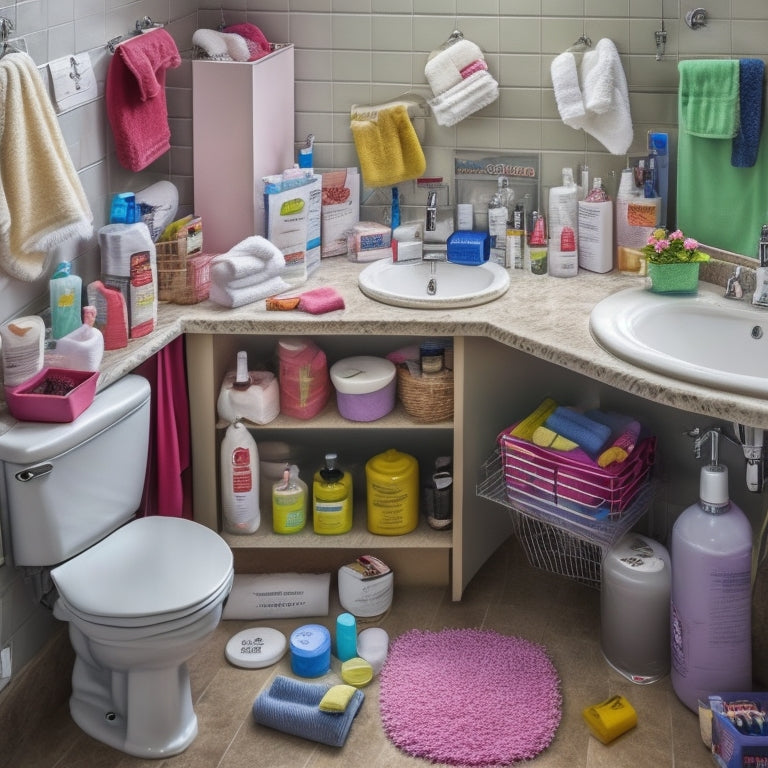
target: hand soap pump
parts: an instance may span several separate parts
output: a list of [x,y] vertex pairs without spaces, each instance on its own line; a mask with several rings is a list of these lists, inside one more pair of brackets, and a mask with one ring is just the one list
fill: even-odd
[[695,430],[697,452],[708,438],[711,446],[711,462],[701,470],[699,502],[688,507],[678,518],[673,527],[671,549],[672,576],[670,621],[671,645],[671,679],[674,691],[683,703],[695,712],[700,700],[706,702],[709,694],[721,691],[749,691],[752,687],[751,652],[751,593],[752,529],[746,514],[729,500],[727,467],[718,461],[720,431],[713,428],[701,434]]
[[756,286],[751,303],[756,306],[768,307],[768,224],[764,224],[761,229],[758,251],[759,266],[755,270]]

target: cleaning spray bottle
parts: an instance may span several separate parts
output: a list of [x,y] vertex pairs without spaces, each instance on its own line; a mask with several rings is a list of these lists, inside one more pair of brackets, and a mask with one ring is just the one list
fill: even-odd
[[247,428],[239,421],[235,421],[227,429],[222,441],[220,459],[223,527],[226,532],[237,534],[251,534],[258,530],[260,523],[259,484],[259,459],[257,445]]
[[701,470],[700,501],[687,508],[678,518],[673,527],[671,549],[671,681],[676,694],[686,706],[697,712],[699,699],[706,702],[709,694],[724,691],[748,691],[752,689],[751,658],[751,589],[752,533],[751,524],[743,512],[729,500],[727,467],[718,462],[720,432],[713,428],[701,434],[695,429],[696,450],[709,438],[711,449],[711,462]]

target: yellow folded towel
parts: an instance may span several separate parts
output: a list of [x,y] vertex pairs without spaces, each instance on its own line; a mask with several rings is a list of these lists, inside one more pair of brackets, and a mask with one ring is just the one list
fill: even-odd
[[536,427],[531,440],[540,447],[550,448],[554,450],[567,452],[575,449],[579,447],[577,443],[562,436],[550,429],[544,426]]
[[369,110],[353,108],[351,115],[351,129],[360,164],[364,184],[371,188],[393,186],[402,182],[417,178],[423,174],[426,168],[426,159],[405,105],[401,104]]
[[703,60],[682,60],[678,65],[680,77],[679,102],[681,128],[691,135],[715,139],[731,139],[737,134],[740,123],[739,96],[739,61],[727,59]]
[[324,695],[318,705],[319,709],[324,712],[340,713],[345,711],[357,689],[353,685],[339,684],[331,687]]

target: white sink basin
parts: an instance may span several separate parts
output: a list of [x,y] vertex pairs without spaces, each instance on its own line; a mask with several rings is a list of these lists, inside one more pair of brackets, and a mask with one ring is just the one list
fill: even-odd
[[437,309],[469,307],[489,302],[498,298],[507,291],[510,281],[508,271],[497,264],[489,262],[474,266],[466,266],[445,261],[431,262],[415,262],[400,264],[387,260],[380,260],[371,263],[360,272],[358,282],[361,291],[368,297],[389,305],[414,308]]
[[623,290],[604,299],[593,308],[590,318],[590,329],[596,341],[608,351],[620,358],[645,368],[679,379],[734,393],[764,397],[768,395],[768,311],[752,307],[745,298],[739,301],[724,299],[721,288],[700,285],[700,292],[694,296],[664,296],[639,288]]

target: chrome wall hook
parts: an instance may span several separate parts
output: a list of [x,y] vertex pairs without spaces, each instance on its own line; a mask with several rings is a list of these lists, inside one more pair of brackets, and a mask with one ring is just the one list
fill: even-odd
[[699,7],[700,8],[695,8],[687,12],[685,18],[686,24],[693,30],[701,29],[707,25],[707,17],[708,15],[706,9]]

